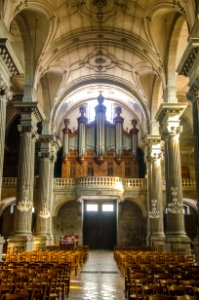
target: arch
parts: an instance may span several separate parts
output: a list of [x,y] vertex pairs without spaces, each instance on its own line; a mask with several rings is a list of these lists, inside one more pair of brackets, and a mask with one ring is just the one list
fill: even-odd
[[[52,109],[50,124],[51,132],[56,132],[55,125],[55,120],[57,123],[57,111],[61,109],[63,113],[63,109],[61,107],[62,101],[68,97],[74,91],[80,89],[78,88],[90,87],[95,85],[99,86],[103,85],[123,90],[131,95],[132,95],[132,99],[133,99],[137,106],[136,110],[140,109],[139,110],[142,115],[142,119],[140,120],[142,125],[142,130],[143,134],[148,131],[150,126],[148,125],[150,124],[149,119],[149,111],[145,103],[142,102],[141,97],[127,82],[118,81],[118,79],[116,78],[106,78],[101,77],[100,79],[92,78],[82,78],[78,81],[80,82],[72,82],[72,84],[67,86],[67,90],[61,95]],[[131,108],[133,112],[133,106],[132,109],[129,105],[129,111]],[[66,112],[67,108],[65,108]]]
[[176,21],[173,28],[170,43],[168,55],[167,66],[167,93],[165,101],[168,102],[176,102],[177,100],[176,96],[177,90],[176,92],[177,78],[181,83],[181,88],[182,86],[182,81],[188,80],[181,78],[179,77],[181,76],[176,76],[176,70],[180,59],[183,53],[184,49],[183,47],[185,47],[188,36],[188,31],[187,24],[184,18],[185,17],[180,16]]
[[11,205],[15,203],[16,203],[16,197],[8,197],[10,198],[5,198],[2,200],[1,201],[0,213],[0,217],[1,217],[5,209]]

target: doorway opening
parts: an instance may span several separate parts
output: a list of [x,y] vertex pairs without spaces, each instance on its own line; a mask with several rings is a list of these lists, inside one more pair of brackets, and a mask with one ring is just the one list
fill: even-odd
[[84,205],[83,228],[83,241],[84,245],[88,245],[89,249],[98,250],[113,250],[116,243],[117,211],[116,201],[106,201],[102,202],[94,201],[96,202],[90,201],[84,201]]

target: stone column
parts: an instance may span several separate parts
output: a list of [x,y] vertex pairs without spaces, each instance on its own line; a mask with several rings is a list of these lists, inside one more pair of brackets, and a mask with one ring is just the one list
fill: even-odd
[[146,153],[146,157],[148,164],[149,170],[147,170],[147,174],[150,174],[149,181],[149,194],[148,201],[149,199],[148,208],[149,228],[150,232],[148,235],[148,240],[149,246],[155,249],[159,249],[163,250],[165,246],[165,238],[163,220],[163,207],[162,184],[161,160],[162,155],[161,146],[161,141],[159,136],[152,135],[148,135],[145,137]]
[[[194,145],[195,165],[195,175],[196,187],[197,197],[198,217],[198,224],[199,224],[199,155],[198,157],[199,149],[199,76],[195,79],[194,83],[191,87],[187,96],[191,100],[192,104],[193,122],[193,127]],[[199,225],[198,225],[197,232],[197,238],[194,239],[194,246],[195,254],[197,261],[199,258]]]
[[77,119],[78,123],[78,129],[79,133],[78,140],[78,161],[81,163],[83,163],[85,154],[86,144],[86,130],[87,118],[84,116],[85,112],[86,111],[84,106],[81,106],[80,109],[81,116]]
[[12,95],[9,89],[6,85],[0,75],[0,197],[1,195],[2,184],[3,174],[3,170],[4,156],[5,138],[6,117],[6,109],[7,101],[12,99]]
[[34,171],[35,149],[35,143],[37,136],[37,123],[42,120],[42,115],[37,107],[37,103],[26,102],[15,102],[14,105],[21,113],[21,120],[20,125],[17,127],[21,134],[20,147],[19,154],[18,173],[17,182],[16,201],[16,205],[14,219],[14,230],[12,236],[10,236],[8,240],[9,248],[13,247],[18,248],[18,251],[28,251],[32,249],[33,245],[32,229],[31,231],[32,223],[33,192],[34,180]]
[[51,217],[51,209],[49,201],[49,196],[50,188],[49,190],[50,168],[50,163],[51,158],[50,143],[52,136],[48,135],[40,135],[40,141],[41,145],[39,154],[40,158],[39,180],[38,193],[36,201],[36,227],[35,234],[36,238],[35,239],[34,248],[37,249],[44,248],[46,245],[48,233],[49,218]]
[[116,107],[115,111],[116,113],[116,117],[114,119],[116,134],[115,133],[116,139],[116,162],[119,163],[122,161],[123,143],[123,139],[122,141],[123,135],[123,124],[124,120],[121,116],[120,114],[122,113],[121,107]]
[[181,131],[180,122],[180,117],[184,111],[187,105],[176,103],[163,103],[160,107],[156,115],[156,119],[160,124],[160,131],[163,139],[165,143],[165,168],[166,184],[167,218],[166,246],[166,250],[171,251],[190,251],[190,241],[185,232],[185,228],[183,210],[182,180],[181,169],[181,163],[179,143],[179,136]]

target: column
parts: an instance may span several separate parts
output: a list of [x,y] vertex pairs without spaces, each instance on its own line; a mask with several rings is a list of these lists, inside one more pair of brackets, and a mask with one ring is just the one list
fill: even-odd
[[19,132],[20,130],[21,136],[19,153],[18,174],[17,181],[16,202],[16,206],[14,214],[14,230],[12,236],[9,237],[8,242],[10,248],[17,247],[21,250],[18,251],[27,251],[31,250],[33,246],[32,228],[32,216],[33,198],[34,176],[35,147],[35,143],[37,136],[37,123],[42,120],[42,115],[37,107],[37,103],[33,103],[29,102],[26,103],[22,102],[15,102],[14,105],[21,113],[21,121],[18,127]]
[[85,107],[83,106],[81,106],[80,109],[81,116],[77,119],[78,123],[78,129],[79,133],[78,140],[78,161],[81,163],[83,163],[85,154],[86,144],[86,129],[87,119],[84,115],[86,111]]
[[1,194],[2,185],[3,173],[4,153],[5,141],[5,136],[6,118],[6,107],[8,100],[11,100],[12,96],[11,92],[10,91],[6,85],[0,75],[0,196]]
[[139,130],[136,128],[137,124],[137,120],[135,119],[134,118],[131,122],[133,126],[133,127],[130,131],[132,142],[131,141],[132,149],[133,156],[136,156],[137,155],[138,141],[138,134]]
[[176,103],[163,103],[160,107],[156,115],[156,119],[160,124],[160,131],[163,139],[165,143],[165,161],[166,191],[167,213],[167,221],[166,244],[166,250],[171,251],[185,251],[190,250],[190,241],[185,232],[185,228],[183,210],[182,180],[181,169],[181,163],[179,142],[179,138],[181,130],[180,121],[180,117],[184,111],[187,105]]
[[102,95],[100,94],[98,98],[98,102],[99,104],[95,107],[96,115],[96,162],[100,164],[103,162],[103,157],[105,149],[105,121],[106,117],[105,115],[106,111],[106,107],[103,104],[104,99]]
[[40,141],[41,145],[39,154],[40,158],[39,182],[38,193],[36,203],[36,226],[34,248],[37,249],[43,248],[52,241],[52,236],[51,227],[52,211],[52,199],[51,195],[53,194],[53,189],[52,180],[54,177],[54,167],[52,171],[52,160],[54,163],[54,155],[52,149],[53,145],[55,141],[53,135],[40,135]]
[[162,157],[161,144],[160,136],[152,135],[147,135],[145,138],[146,152],[146,156],[148,163],[149,170],[147,170],[147,174],[149,173],[150,177],[148,179],[150,182],[149,183],[148,211],[149,225],[148,245],[154,249],[159,249],[164,250],[165,246],[165,239],[163,217],[163,207],[162,184],[161,160]]
[[[192,104],[193,124],[194,147],[195,163],[195,171],[196,191],[197,197],[198,217],[198,223],[199,225],[199,158],[198,154],[199,148],[199,75],[194,82],[194,84],[190,87],[189,92],[187,96],[191,100]],[[194,243],[195,256],[197,261],[199,258],[199,227],[198,225],[197,231],[197,236],[194,240],[193,245]]]
[[122,159],[123,145],[123,124],[124,120],[121,116],[122,111],[121,107],[117,107],[115,108],[116,116],[114,119],[115,127],[116,135],[115,133],[116,141],[115,145],[116,149],[116,161],[118,164],[121,163]]

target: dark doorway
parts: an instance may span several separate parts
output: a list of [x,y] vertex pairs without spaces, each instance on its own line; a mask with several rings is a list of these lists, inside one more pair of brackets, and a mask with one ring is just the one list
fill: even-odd
[[116,201],[108,202],[98,202],[84,201],[84,211],[83,234],[83,241],[84,245],[88,245],[90,249],[96,249],[112,250],[116,244]]

